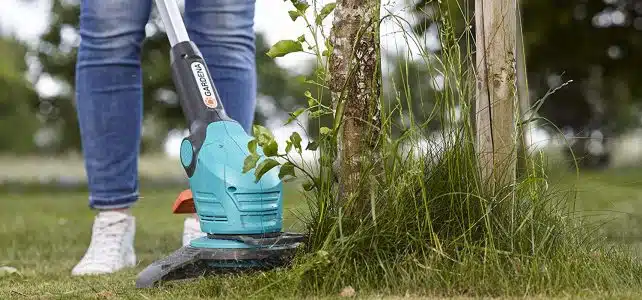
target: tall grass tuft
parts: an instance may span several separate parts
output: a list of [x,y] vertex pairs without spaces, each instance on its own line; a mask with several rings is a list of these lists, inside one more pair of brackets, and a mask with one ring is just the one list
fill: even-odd
[[[437,54],[420,49],[419,62],[427,72],[445,77],[444,88],[419,97],[433,100],[428,111],[412,111],[418,106],[407,101],[422,91],[411,85],[413,74],[409,74],[408,57],[398,65],[401,81],[392,83],[392,96],[382,100],[385,114],[379,145],[381,160],[372,162],[362,173],[362,181],[374,187],[357,201],[369,201],[369,210],[357,220],[347,220],[343,214],[347,199],[338,199],[334,182],[311,176],[318,186],[303,193],[308,201],[310,210],[303,218],[310,238],[291,269],[263,275],[260,280],[270,279],[256,294],[288,291],[300,296],[335,294],[348,285],[363,294],[458,295],[506,295],[550,294],[618,290],[639,286],[642,282],[642,267],[621,249],[606,246],[602,238],[573,211],[573,197],[557,190],[547,179],[546,157],[534,151],[528,158],[516,181],[491,190],[479,175],[474,142],[474,80],[472,34],[468,25],[462,32],[455,29],[453,15],[466,9],[448,4],[439,18],[441,49]],[[418,36],[405,31],[408,44],[421,44]],[[370,176],[376,166],[384,166],[381,176]],[[403,26],[406,21],[390,14],[389,18]],[[305,174],[323,174],[323,170],[313,169]],[[325,154],[321,145],[321,169]],[[431,129],[436,122],[440,129]]]

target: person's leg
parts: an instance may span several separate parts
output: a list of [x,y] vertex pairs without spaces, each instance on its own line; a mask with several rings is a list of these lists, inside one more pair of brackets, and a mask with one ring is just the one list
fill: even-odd
[[[251,131],[255,111],[257,88],[255,52],[255,33],[253,28],[254,22],[255,0],[185,0],[185,22],[190,39],[197,45],[208,65],[215,85],[218,91],[227,114],[233,119],[239,122],[248,133]],[[185,219],[183,238],[184,245],[193,239],[204,235],[200,230],[199,222],[193,216]]]
[[140,62],[140,47],[145,35],[144,28],[149,17],[151,0],[82,0],[80,18],[80,40],[76,71],[76,89],[77,109],[90,194],[89,199],[89,206],[97,210],[127,208],[138,199],[138,171],[137,167],[142,115],[142,78]]
[[255,33],[253,28],[254,24],[255,0],[185,0],[185,23],[191,40],[195,43],[202,53],[208,65],[215,85],[219,93],[227,114],[233,119],[237,121],[249,132],[253,123],[256,103],[257,88],[255,51]]
[[72,272],[76,275],[94,273],[109,273],[135,263],[135,256],[133,252],[134,220],[125,210],[138,200],[138,158],[142,113],[142,78],[140,62],[140,48],[145,35],[144,29],[150,14],[152,0],[82,0],[80,15],[80,43],[77,59],[75,88],[81,139],[89,190],[89,207],[100,211],[94,222],[91,244],[85,256]]

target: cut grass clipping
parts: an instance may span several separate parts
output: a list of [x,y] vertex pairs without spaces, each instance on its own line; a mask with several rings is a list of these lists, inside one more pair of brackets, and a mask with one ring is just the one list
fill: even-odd
[[[547,181],[545,158],[535,153],[527,158],[515,183],[489,190],[478,174],[471,115],[474,101],[474,81],[471,38],[471,31],[457,33],[445,14],[440,21],[441,52],[437,54],[422,52],[419,67],[430,78],[438,74],[444,78],[444,89],[427,91],[420,86],[411,85],[418,67],[402,63],[396,66],[399,82],[393,82],[393,88],[384,99],[384,129],[379,138],[380,159],[370,157],[360,180],[369,187],[369,194],[356,199],[338,199],[335,181],[326,180],[324,166],[331,154],[332,146],[324,148],[321,137],[320,170],[296,165],[314,185],[308,184],[305,195],[310,203],[310,214],[304,216],[310,239],[291,269],[251,277],[262,289],[250,292],[255,295],[287,294],[292,295],[335,294],[350,286],[357,294],[504,295],[575,293],[582,291],[619,291],[641,285],[642,268],[621,249],[606,246],[603,237],[573,212],[572,198],[554,191]],[[356,206],[367,206],[366,210],[355,208],[362,214],[343,214]],[[407,33],[409,44],[421,44],[418,38]],[[428,109],[413,109],[425,103],[433,103]],[[263,144],[275,150],[267,139]],[[401,24],[404,20],[389,16]],[[315,101],[324,94],[320,90]]]

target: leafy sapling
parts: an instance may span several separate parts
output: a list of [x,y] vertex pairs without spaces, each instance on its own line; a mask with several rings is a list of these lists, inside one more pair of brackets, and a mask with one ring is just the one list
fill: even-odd
[[[290,137],[286,142],[285,153],[279,153],[278,148],[278,144],[273,135],[268,129],[260,125],[254,125],[252,134],[254,138],[248,142],[247,147],[250,153],[244,160],[243,173],[246,173],[254,169],[255,181],[258,182],[263,175],[274,168],[280,165],[279,176],[280,180],[289,181],[296,178],[295,169],[299,169],[308,175],[309,173],[299,166],[295,165],[288,153],[294,148],[301,155],[303,150],[301,145],[302,139],[299,133],[293,132]],[[286,161],[281,164],[278,159]]]
[[[331,165],[336,147],[336,137],[333,130],[327,127],[321,127],[317,139],[311,138],[305,148],[302,144],[302,138],[298,132],[293,132],[286,142],[284,153],[279,152],[279,145],[270,131],[263,126],[255,125],[252,134],[254,139],[249,142],[247,146],[250,153],[245,159],[243,167],[243,174],[254,170],[255,180],[258,181],[266,173],[276,167],[280,167],[279,178],[285,181],[297,179],[296,170],[308,177],[303,182],[304,190],[309,191],[320,185],[321,178],[311,175],[313,172],[306,170],[304,162],[301,166],[291,158],[291,154],[297,154],[301,159],[303,151],[316,151],[320,149],[322,153],[319,159],[321,167]],[[313,38],[308,41],[303,34],[294,39],[287,39],[276,42],[265,54],[272,58],[283,57],[292,53],[307,53],[315,56],[317,63],[316,80],[304,79],[303,83],[315,85],[319,90],[327,89],[326,79],[327,63],[323,57],[329,57],[332,47],[323,30],[323,21],[332,13],[336,6],[334,2],[326,4],[318,10],[316,1],[312,1],[312,5],[306,1],[298,0],[283,0],[291,2],[293,9],[287,12],[292,21],[303,20],[307,29]],[[336,113],[331,104],[324,104],[319,98],[314,96],[310,90],[306,90],[304,94],[307,100],[308,108],[298,108],[290,113],[285,125],[292,123],[305,113],[312,119],[317,119],[326,116],[330,116],[334,119],[333,123],[337,123]],[[321,46],[325,46],[325,50],[321,51]],[[332,128],[336,128],[338,124],[333,124]],[[323,40],[318,40],[320,35]]]

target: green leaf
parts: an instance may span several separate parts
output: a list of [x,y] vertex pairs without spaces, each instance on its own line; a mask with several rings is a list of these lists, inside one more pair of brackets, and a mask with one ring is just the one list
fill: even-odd
[[293,145],[298,151],[300,154],[302,151],[301,142],[302,140],[298,132],[293,132],[290,137],[290,141],[291,141]]
[[333,114],[333,111],[330,109],[319,106],[318,109],[314,110],[310,110],[309,115],[312,118],[317,118],[324,115]]
[[304,92],[304,96],[308,99],[308,106],[311,107],[315,106],[318,102],[317,99],[314,98],[309,90],[307,90]]
[[309,180],[305,182],[302,184],[302,188],[303,187],[305,191],[309,191],[313,189],[314,187],[314,183],[311,181]]
[[243,168],[242,173],[246,173],[253,169],[256,165],[260,157],[260,156],[256,154],[251,154],[253,155],[250,155],[245,158]]
[[274,44],[269,50],[266,54],[272,58],[278,57],[282,57],[290,53],[298,52],[303,51],[301,42],[296,41],[292,40],[281,40]]
[[255,174],[255,181],[258,182],[263,175],[275,167],[279,165],[279,164],[280,163],[273,159],[269,158],[264,160],[256,167]]
[[274,138],[272,134],[266,127],[259,125],[253,125],[252,132],[253,130],[253,136],[258,138],[261,134],[265,134],[272,138],[272,139]]
[[323,20],[335,9],[336,5],[337,4],[333,2],[325,5],[321,10],[317,16],[315,21],[317,25],[321,25]]
[[290,162],[286,162],[281,166],[278,177],[283,180],[284,177],[288,175],[295,177],[295,165]]
[[331,134],[332,130],[327,127],[321,127],[320,130],[320,134],[323,135],[327,135]]
[[296,19],[300,16],[302,15],[297,11],[295,10],[291,10],[289,11],[288,12],[288,13],[290,17],[293,20],[291,21],[296,21]]
[[292,144],[290,141],[285,142],[287,143],[286,145],[285,152],[288,153],[291,151],[293,145]]
[[263,151],[266,156],[270,157],[277,156],[278,154],[278,145],[276,141],[277,140],[271,140],[267,145],[263,147]]
[[329,57],[330,55],[330,51],[329,53],[328,49],[326,49],[322,51],[321,55],[325,57]]
[[295,111],[296,112],[289,113],[290,116],[286,122],[285,125],[289,124],[297,118],[298,118],[298,116],[302,114],[305,110],[304,108],[300,108]]
[[306,13],[305,12],[309,6],[309,4],[304,0],[291,0],[292,3],[297,10],[302,13]]
[[298,37],[297,40],[299,43],[302,43],[306,41],[305,36],[306,35],[302,35]]
[[275,140],[271,137],[265,134],[261,134],[258,139],[258,143],[261,147],[265,147],[271,143],[271,142]]
[[266,128],[260,125],[254,125],[253,128],[253,135],[257,140],[259,145],[263,147],[271,143],[274,139],[274,137],[270,131]]
[[319,145],[318,144],[316,141],[310,141],[307,146],[306,149],[306,150],[310,150],[313,151],[317,150]]
[[313,111],[310,113],[310,117],[314,119],[326,114],[322,109],[318,109],[320,110]]
[[254,140],[249,141],[247,147],[248,145],[248,150],[249,150],[251,154],[256,154],[256,152],[258,141],[256,139],[252,139]]

